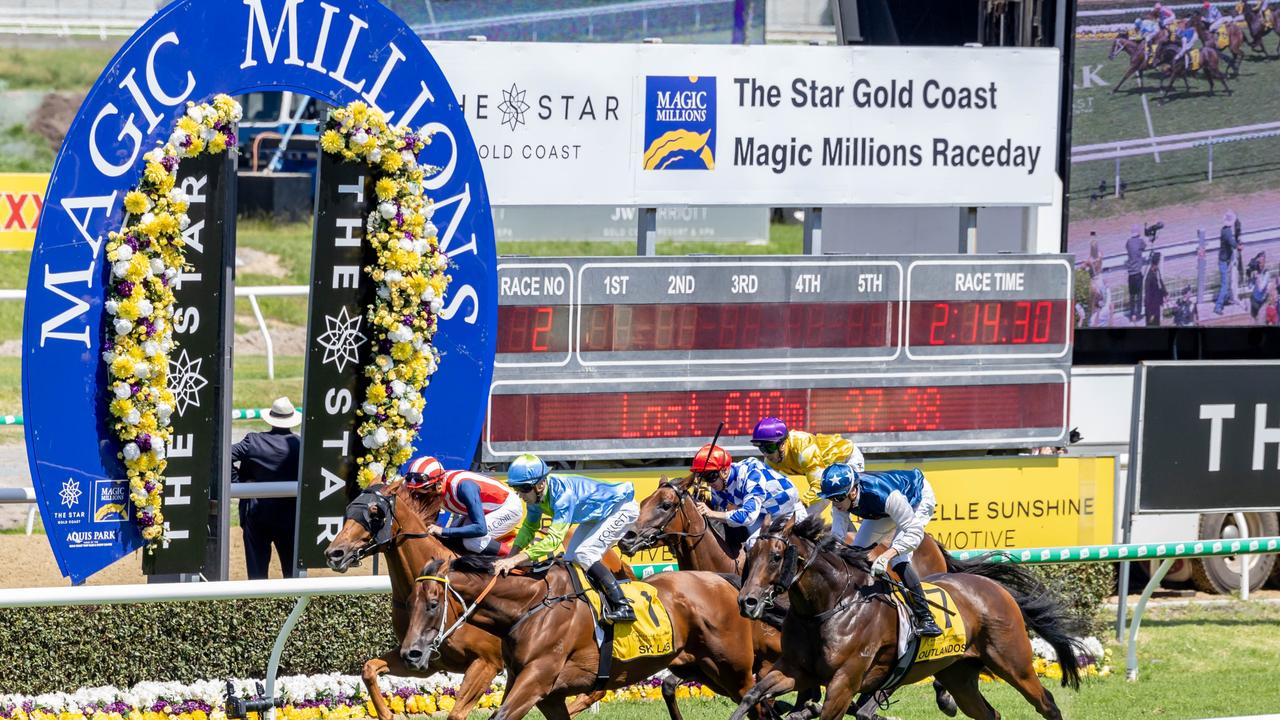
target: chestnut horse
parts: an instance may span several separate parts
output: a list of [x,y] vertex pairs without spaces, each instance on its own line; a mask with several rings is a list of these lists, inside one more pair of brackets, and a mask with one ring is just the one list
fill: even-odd
[[[741,576],[746,554],[736,550],[736,556],[730,558],[730,548],[710,527],[695,507],[697,489],[689,490],[693,480],[690,476],[671,480],[663,477],[656,490],[642,501],[639,516],[632,529],[625,534],[619,544],[619,550],[628,555],[660,545],[667,547],[675,557],[680,569],[709,571]],[[913,556],[912,565],[921,577],[948,571],[946,555],[933,537],[927,533]],[[954,716],[957,710],[955,702],[943,687],[935,681],[934,686],[938,707],[949,716]],[[780,637],[771,634],[763,639],[768,642],[764,655],[768,663],[775,662],[781,652]],[[885,544],[872,550],[872,559],[889,547]],[[806,698],[800,697],[799,704],[805,704]],[[785,605],[785,597],[779,604]]]
[[[749,708],[769,697],[823,683],[828,690],[819,716],[824,720],[839,720],[848,710],[856,692],[875,695],[897,660],[898,619],[895,604],[886,600],[887,585],[871,577],[867,549],[847,547],[830,536],[820,540],[827,527],[817,515],[796,524],[789,519],[776,521],[754,544],[739,601],[744,614],[757,617],[779,592],[788,594],[792,605],[784,625],[783,656],[740,703],[730,720],[741,720]],[[1062,718],[1052,696],[1035,675],[1028,627],[1054,647],[1063,670],[1063,685],[1079,689],[1078,644],[1071,636],[1076,630],[1061,606],[1027,570],[1011,564],[993,564],[969,573],[933,576],[930,581],[946,589],[965,624],[968,642],[962,655],[912,665],[899,684],[911,683],[933,675],[951,692],[965,715],[992,720],[1000,717],[979,692],[978,679],[984,667],[1016,688],[1045,719]]]
[[1203,46],[1216,48],[1225,58],[1225,51],[1230,51],[1230,59],[1228,65],[1234,77],[1239,77],[1239,66],[1243,59],[1244,33],[1238,24],[1232,20],[1223,24],[1222,28],[1226,29],[1226,44],[1220,41],[1221,36],[1219,31],[1210,31],[1209,26],[1199,10],[1190,15],[1188,19]]
[[[565,698],[595,691],[600,657],[595,638],[596,624],[590,607],[579,599],[567,569],[560,562],[541,572],[524,575],[493,576],[493,557],[464,556],[454,559],[442,576],[443,562],[428,564],[411,599],[411,624],[402,646],[404,654],[429,653],[451,616],[465,615],[467,622],[503,639],[503,656],[506,662],[507,684],[503,703],[491,720],[520,720],[535,706],[550,720],[570,718]],[[701,682],[721,694],[740,702],[754,684],[755,655],[749,621],[737,612],[737,590],[720,575],[703,572],[679,571],[656,574],[646,580],[656,591],[671,619],[673,640],[671,653],[625,660],[614,659],[604,689],[614,689],[638,682],[664,669],[683,680]],[[674,701],[663,693],[673,719],[682,718]]]
[[[1162,46],[1157,50],[1156,65],[1169,65],[1168,86],[1161,85],[1165,96],[1172,91],[1177,79],[1183,79],[1187,91],[1190,91],[1188,77],[1193,76],[1196,72],[1187,61],[1190,56],[1190,52],[1182,58],[1175,59],[1179,49],[1171,43]],[[1215,78],[1222,83],[1225,90],[1231,92],[1224,75],[1219,68],[1220,55],[1212,46],[1200,47],[1201,65],[1205,78],[1209,81],[1211,95],[1215,93]]]
[[[1115,39],[1108,57],[1108,61],[1112,60],[1123,51],[1129,58],[1129,66],[1119,82],[1113,88],[1112,93],[1117,92],[1126,80],[1136,73],[1138,77],[1139,87],[1143,87],[1143,74],[1145,70],[1153,67],[1149,61],[1154,57],[1154,53],[1149,53],[1146,40],[1132,40],[1127,31],[1121,31]],[[1167,30],[1163,29],[1156,36],[1154,46],[1158,48],[1163,45],[1168,36]]]
[[[434,521],[440,510],[440,497],[434,485],[417,491],[399,482],[391,485],[373,484],[347,505],[345,525],[326,549],[327,564],[335,571],[344,572],[364,558],[379,552],[385,553],[392,586],[392,622],[397,639],[403,641],[409,626],[408,600],[413,590],[417,570],[432,559],[452,560],[457,553],[426,534],[427,526]],[[428,676],[440,671],[460,673],[465,677],[457,690],[455,706],[448,715],[450,720],[464,720],[490,686],[494,677],[502,668],[501,643],[498,638],[477,628],[468,626],[459,630],[443,648],[435,663],[414,667],[404,663],[398,647],[366,662],[361,676],[380,720],[392,720],[392,715],[377,687],[377,677],[388,672],[398,676]],[[620,562],[615,552],[605,559],[618,574]],[[574,714],[590,706],[592,700],[574,704]]]

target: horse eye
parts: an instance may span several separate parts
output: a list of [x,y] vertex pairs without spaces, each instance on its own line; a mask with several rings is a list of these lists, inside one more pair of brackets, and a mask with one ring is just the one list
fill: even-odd
[[773,552],[770,557],[771,562],[780,562],[782,558],[781,553]]
[[430,609],[434,610],[439,607],[439,601],[437,598],[433,598],[429,605]]
[[660,509],[665,510],[669,510],[672,506],[672,502],[664,501],[659,504]]

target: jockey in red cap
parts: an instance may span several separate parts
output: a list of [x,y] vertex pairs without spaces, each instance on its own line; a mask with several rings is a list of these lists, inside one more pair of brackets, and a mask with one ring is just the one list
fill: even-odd
[[426,531],[433,536],[461,539],[464,547],[472,552],[488,554],[500,554],[498,540],[513,531],[524,517],[524,506],[517,494],[500,482],[486,476],[463,470],[446,471],[436,457],[424,456],[411,462],[405,475],[406,483],[411,487],[437,486],[442,500],[442,507],[452,515],[448,527],[432,524]]

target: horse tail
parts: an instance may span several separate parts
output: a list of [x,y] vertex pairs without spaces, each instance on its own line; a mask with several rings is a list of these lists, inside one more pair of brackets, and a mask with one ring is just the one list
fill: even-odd
[[972,559],[963,560],[953,557],[944,550],[948,572],[981,576],[995,581],[1008,591],[1021,610],[1026,626],[1042,638],[1053,648],[1062,671],[1062,686],[1078,690],[1080,677],[1080,657],[1086,650],[1077,637],[1085,634],[1086,628],[1069,614],[1062,603],[1046,585],[1027,568],[1013,563],[987,563],[988,558],[1006,554],[997,552],[987,553]]

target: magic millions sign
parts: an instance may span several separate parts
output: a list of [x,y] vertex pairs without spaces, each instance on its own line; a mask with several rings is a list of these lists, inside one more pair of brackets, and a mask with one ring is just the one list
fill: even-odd
[[[387,112],[392,123],[424,129],[434,137],[419,160],[441,169],[426,181],[441,246],[451,260],[451,283],[435,341],[443,360],[426,393],[426,420],[416,446],[453,464],[470,464],[479,433],[492,366],[496,317],[496,264],[488,197],[476,150],[452,91],[424,44],[389,9],[368,0],[178,0],[160,11],[122,46],[88,95],[56,159],[34,248],[28,284],[22,355],[23,400],[29,461],[46,528],[62,572],[76,583],[143,544],[132,522],[124,470],[107,423],[107,385],[101,359],[105,331],[104,296],[110,270],[104,251],[105,239],[124,221],[123,197],[139,183],[144,153],[167,138],[189,102],[206,102],[219,93],[235,95],[258,91],[301,92],[340,107],[358,99]],[[192,210],[188,259],[202,277],[186,279],[199,292],[186,299],[174,288],[190,331],[174,335],[182,346],[170,356],[170,374],[183,382],[184,408],[216,408],[211,424],[175,422],[174,448],[209,446],[208,432],[225,444],[229,305],[232,291],[224,250],[212,254],[199,231],[218,227],[209,215],[234,204]],[[214,448],[216,474],[202,462],[189,463],[182,473],[205,471],[207,485],[202,495],[196,481],[169,484],[165,502],[175,508],[207,496],[227,507],[225,447]],[[333,484],[304,462],[301,491],[334,494]],[[223,356],[203,365],[182,348],[216,348]],[[194,189],[218,173],[218,167],[201,167],[185,181]],[[302,544],[323,542],[324,526],[298,528]],[[209,294],[222,298],[221,308],[199,306]],[[328,284],[313,281],[313,292],[323,293]],[[220,229],[215,234],[231,241],[233,231]]]

